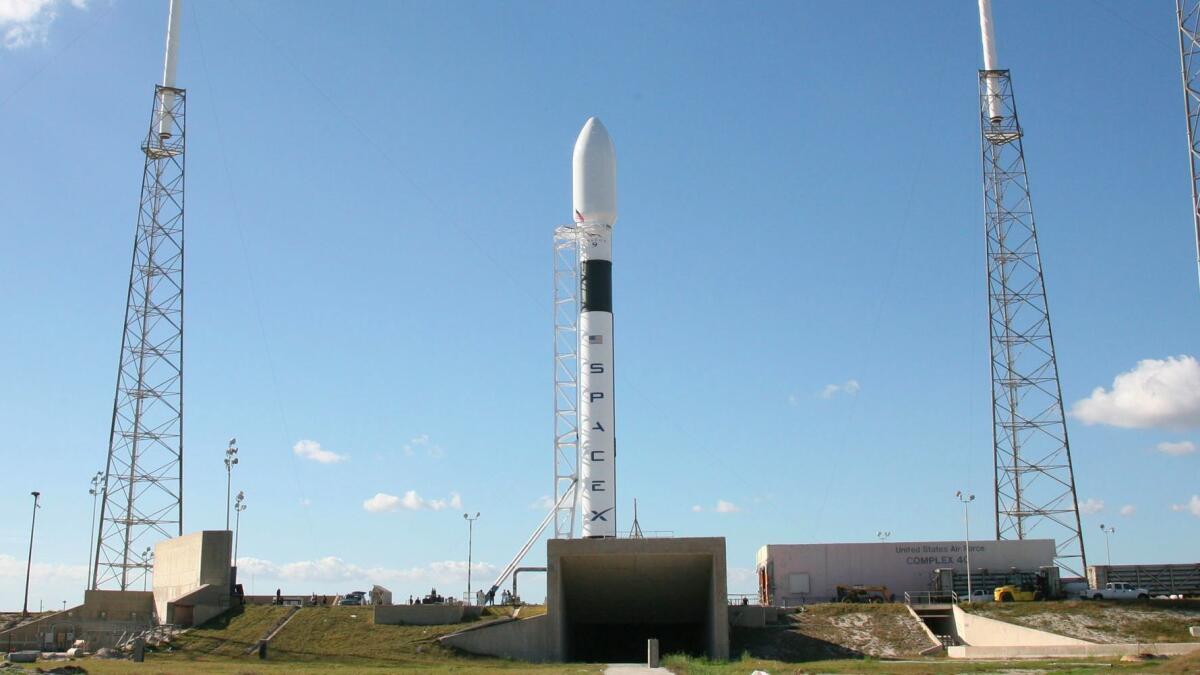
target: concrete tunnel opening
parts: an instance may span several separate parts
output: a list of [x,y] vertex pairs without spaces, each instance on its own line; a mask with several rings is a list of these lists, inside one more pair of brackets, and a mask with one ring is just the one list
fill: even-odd
[[725,658],[728,654],[728,625],[725,588],[724,540],[720,539],[664,539],[610,540],[575,540],[561,543],[558,555],[554,555],[557,542],[551,542],[551,557],[558,563],[551,595],[557,595],[558,628],[562,660],[581,662],[640,662],[646,659],[647,639],[659,639],[659,652],[664,655],[674,653]]

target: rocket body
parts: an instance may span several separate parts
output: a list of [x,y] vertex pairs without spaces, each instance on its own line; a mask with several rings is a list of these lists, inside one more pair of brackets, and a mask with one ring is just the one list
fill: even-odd
[[617,537],[615,467],[616,456],[613,343],[612,268],[611,244],[613,224],[616,219],[615,150],[606,129],[596,117],[587,121],[576,142],[573,157],[573,201],[575,221],[579,232],[580,306],[579,329],[579,486],[583,516],[582,536],[586,538]]

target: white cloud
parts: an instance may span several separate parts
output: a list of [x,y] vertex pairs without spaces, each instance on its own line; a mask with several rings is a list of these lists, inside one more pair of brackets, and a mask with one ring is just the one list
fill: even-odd
[[1197,449],[1195,444],[1190,441],[1168,442],[1164,441],[1157,444],[1156,449],[1165,454],[1176,456],[1180,456],[1195,453]]
[[729,567],[727,574],[727,585],[729,593],[751,593],[756,591],[757,587],[757,574],[755,569],[749,568]]
[[1102,511],[1105,505],[1104,501],[1093,498],[1090,498],[1078,504],[1079,513],[1086,515],[1093,515]]
[[840,384],[829,384],[824,387],[820,393],[820,397],[824,399],[830,399],[840,394],[855,395],[861,390],[860,383],[855,379],[849,379],[845,382]]
[[1076,402],[1072,408],[1072,415],[1088,425],[1100,424],[1124,428],[1153,428],[1186,429],[1200,427],[1200,363],[1194,357],[1186,355],[1164,359],[1146,359],[1139,362],[1133,370],[1119,374],[1114,378],[1111,391],[1098,386],[1088,398]]
[[742,510],[738,506],[731,502],[724,500],[718,500],[714,509],[718,513],[734,513]]
[[396,496],[378,492],[375,496],[363,502],[363,507],[366,511],[375,513],[391,511],[395,511],[400,505],[401,499]]
[[1132,505],[1123,505],[1119,511],[1120,516],[1129,517],[1133,516],[1136,512],[1136,507]]
[[549,495],[543,495],[529,505],[530,510],[547,511],[554,506],[554,499]]
[[460,509],[463,505],[460,494],[452,491],[447,499],[426,499],[422,497],[414,490],[409,490],[401,497],[384,493],[378,493],[373,497],[363,502],[363,509],[374,513],[395,511],[401,508],[412,511],[426,510],[439,511],[449,508]]
[[691,511],[696,513],[701,512],[703,511],[703,507],[698,504],[691,507]]
[[342,455],[323,449],[318,442],[310,440],[301,440],[294,445],[293,451],[296,456],[323,464],[329,464],[343,462],[350,458],[348,455]]
[[431,442],[428,434],[421,434],[411,439],[408,443],[404,445],[402,451],[407,456],[412,456],[418,452],[422,452],[433,458],[441,458],[445,454],[442,448],[438,445]]
[[1194,516],[1200,518],[1200,495],[1193,495],[1187,503],[1183,504],[1172,505],[1170,510],[1178,512],[1187,512]]
[[[76,582],[87,581],[87,566],[47,563],[34,563],[30,569],[31,582],[50,584],[65,582]],[[0,579],[19,579],[23,583],[26,572],[26,559],[4,554],[0,554]]]
[[[59,7],[64,3],[59,0],[0,0],[0,33],[4,47],[8,49],[16,49],[46,42],[51,24],[56,20],[59,14]],[[71,0],[69,4],[78,9],[86,9],[87,5],[86,0]]]
[[[458,509],[462,509],[462,500],[458,493],[452,492],[449,499],[437,499],[425,501],[425,505],[428,509],[436,511],[444,510],[448,507]],[[408,494],[405,496],[407,501]]]
[[302,498],[298,501],[302,507],[308,507],[312,505],[311,499],[307,498]]

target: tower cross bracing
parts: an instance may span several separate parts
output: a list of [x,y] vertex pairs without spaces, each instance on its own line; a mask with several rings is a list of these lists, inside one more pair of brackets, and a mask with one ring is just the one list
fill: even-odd
[[1056,564],[1072,575],[1084,576],[1086,565],[1071,456],[1037,234],[1023,150],[1023,135],[1018,118],[1009,70],[982,70],[979,74],[980,117],[982,142],[991,372],[992,385],[995,519],[996,539],[1054,538],[1056,545]]
[[136,552],[161,539],[182,535],[183,462],[183,356],[184,204],[186,91],[180,88],[156,85],[149,130],[142,148],[145,160],[128,290],[95,555],[92,588],[134,589],[150,571],[150,564]]

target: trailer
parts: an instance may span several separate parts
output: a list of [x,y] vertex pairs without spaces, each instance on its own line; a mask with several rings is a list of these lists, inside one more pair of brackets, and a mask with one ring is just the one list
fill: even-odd
[[1088,586],[1093,589],[1103,588],[1110,583],[1126,583],[1148,590],[1151,597],[1176,595],[1187,597],[1200,597],[1200,563],[1181,564],[1135,565],[1097,565],[1087,567]]

